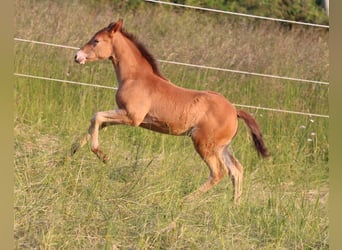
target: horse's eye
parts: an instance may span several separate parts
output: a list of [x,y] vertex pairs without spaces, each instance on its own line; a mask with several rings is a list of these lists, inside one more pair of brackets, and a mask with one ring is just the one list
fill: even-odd
[[92,46],[93,44],[94,48],[99,42],[96,38],[95,40],[94,38]]

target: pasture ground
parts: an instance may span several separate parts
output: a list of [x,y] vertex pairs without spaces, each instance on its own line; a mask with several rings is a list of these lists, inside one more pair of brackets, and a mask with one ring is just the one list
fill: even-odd
[[[76,138],[86,131],[90,118],[95,111],[114,109],[114,91],[16,76],[14,85],[15,209],[14,233],[16,249],[34,248],[45,249],[328,249],[328,222],[327,209],[329,168],[328,119],[252,109],[246,109],[257,118],[272,156],[266,160],[258,159],[247,129],[242,122],[232,146],[233,151],[245,168],[244,191],[240,204],[236,206],[230,201],[232,186],[228,178],[219,183],[216,187],[193,202],[184,204],[182,198],[203,183],[208,176],[208,169],[195,152],[189,138],[157,134],[146,130],[120,126],[108,128],[100,133],[101,146],[111,158],[107,165],[103,164],[85,147],[72,158],[68,157],[70,146]],[[138,36],[158,59],[170,60],[324,81],[328,80],[328,32],[313,28],[294,27],[290,30],[273,23],[236,18],[193,11],[186,11],[152,5],[144,5],[134,10],[125,10],[110,4],[95,5],[90,1],[28,1],[16,0],[15,5],[15,37],[80,47],[94,32],[122,16],[126,29]],[[160,63],[161,72],[173,82],[184,87],[219,91],[234,103],[324,114],[328,113],[328,86],[323,85],[240,75],[232,73],[190,68]],[[15,72],[112,86],[117,83],[110,62],[101,62],[80,66],[73,62],[74,50],[20,42],[15,42]]]

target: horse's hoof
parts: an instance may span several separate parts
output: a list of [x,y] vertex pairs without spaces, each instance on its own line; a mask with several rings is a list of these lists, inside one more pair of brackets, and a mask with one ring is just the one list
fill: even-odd
[[71,156],[72,156],[76,153],[80,146],[80,143],[75,143],[73,144],[72,144],[71,149],[70,153],[71,151]]
[[104,155],[104,156],[102,160],[105,165],[107,163],[109,159],[107,155]]

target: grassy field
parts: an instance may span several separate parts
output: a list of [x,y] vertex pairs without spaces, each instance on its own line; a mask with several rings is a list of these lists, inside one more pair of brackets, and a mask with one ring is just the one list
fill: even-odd
[[[272,156],[265,160],[258,158],[246,128],[241,122],[238,134],[232,144],[233,152],[245,168],[244,191],[240,205],[231,203],[232,185],[227,178],[194,202],[183,203],[183,197],[201,185],[208,177],[208,169],[194,150],[190,138],[176,137],[154,133],[146,130],[120,126],[108,128],[100,133],[101,146],[110,156],[110,162],[104,166],[86,146],[72,158],[67,158],[72,142],[86,130],[93,112],[115,108],[114,91],[16,76],[14,85],[15,183],[15,219],[14,228],[16,249],[329,249],[327,205],[329,189],[328,184],[328,119],[252,109],[246,109],[257,118]],[[294,27],[290,30],[274,23],[163,7],[148,4],[133,10],[124,10],[104,2],[98,5],[85,1],[31,1],[15,0],[15,37],[79,47],[87,41],[95,31],[122,17],[127,30],[137,35],[158,59],[171,60],[322,81],[328,81],[328,32],[313,28]],[[173,82],[181,86],[198,89],[209,89],[220,92],[234,103],[324,114],[328,114],[328,87],[324,85],[273,79],[184,67],[160,63],[161,72]],[[110,86],[116,86],[116,80],[111,62],[99,62],[82,66],[73,63],[74,50],[15,41],[15,72]]]

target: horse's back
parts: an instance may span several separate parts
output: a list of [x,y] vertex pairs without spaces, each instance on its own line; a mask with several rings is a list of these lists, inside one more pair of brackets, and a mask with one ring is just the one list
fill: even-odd
[[196,90],[180,87],[169,82],[168,86],[164,85],[163,91],[159,92],[160,96],[158,104],[165,103],[167,107],[167,110],[172,112],[175,114],[181,113],[180,119],[190,120],[190,123],[199,123],[201,119],[215,122],[219,125],[223,125],[228,122],[231,123],[237,120],[237,112],[235,106],[221,94],[217,92],[206,90]]

